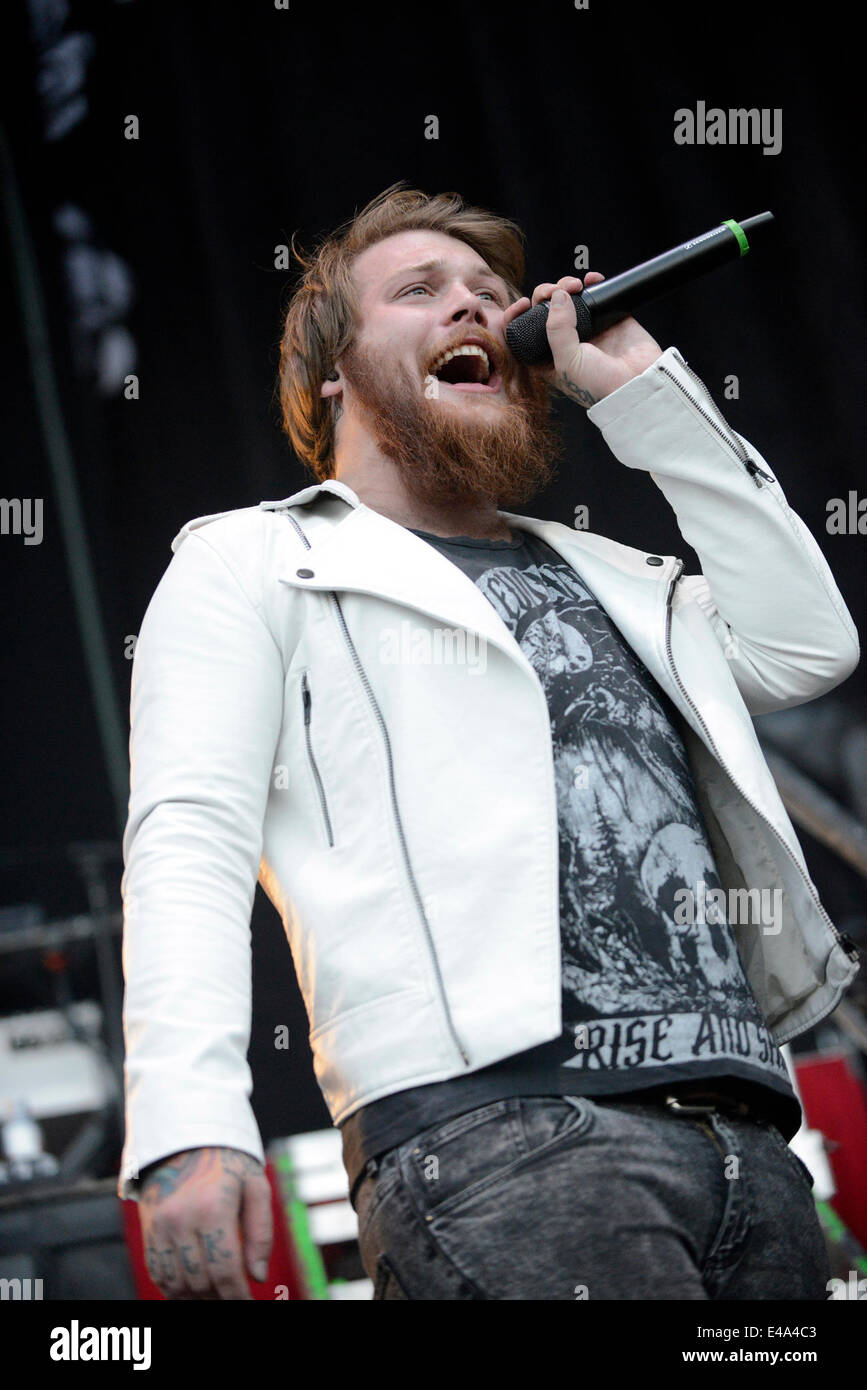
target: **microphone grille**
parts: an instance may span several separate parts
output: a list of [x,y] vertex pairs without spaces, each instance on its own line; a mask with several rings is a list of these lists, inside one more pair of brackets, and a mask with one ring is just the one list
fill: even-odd
[[[547,319],[550,305],[546,299],[513,319],[506,329],[506,341],[515,358],[526,365],[551,364],[552,356],[546,330]],[[605,319],[596,324],[589,299],[585,299],[583,293],[571,295],[576,315],[576,326],[580,339],[584,341],[591,338],[605,326]],[[625,316],[615,314],[614,319]]]
[[545,328],[549,306],[547,302],[543,302],[515,317],[507,327],[505,336],[508,346],[517,360],[527,365],[539,365],[552,360]]

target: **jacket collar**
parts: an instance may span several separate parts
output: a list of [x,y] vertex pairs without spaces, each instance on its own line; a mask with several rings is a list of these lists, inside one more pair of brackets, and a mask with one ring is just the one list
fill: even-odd
[[[544,540],[560,553],[581,572],[581,564],[574,563],[579,555],[587,558],[583,561],[592,568],[601,563],[609,565],[623,577],[632,577],[658,585],[669,578],[679,562],[675,556],[656,555],[664,564],[649,566],[651,554],[595,534],[570,528],[561,523],[500,510],[497,514],[515,531],[524,530]],[[283,499],[260,502],[259,508],[269,510],[308,505],[326,491],[342,498],[356,511],[364,513],[408,535],[414,544],[420,539],[405,528],[367,507],[347,484],[335,479],[328,479],[324,483],[311,485]],[[326,546],[336,535],[336,529],[317,541],[317,547]]]
[[261,501],[259,505],[262,510],[280,509],[291,506],[300,506],[307,505],[323,492],[331,492],[341,497],[356,508],[362,505],[357,495],[347,484],[335,479],[329,479],[322,483],[308,486],[286,498],[274,501]]
[[[419,610],[449,626],[472,629],[531,669],[517,644],[487,598],[460,569],[408,529],[366,506],[348,485],[334,478],[302,489],[279,501],[261,501],[260,508],[269,510],[309,505],[322,493],[336,494],[352,508],[336,525],[313,531],[303,567],[314,570],[312,578],[298,576],[298,550],[280,569],[278,580],[294,587],[370,593]],[[650,670],[658,672],[665,597],[679,563],[675,556],[660,556],[663,564],[648,565],[649,553],[589,532],[576,530],[557,522],[500,511],[499,516],[516,531],[526,531],[546,542],[573,567]]]

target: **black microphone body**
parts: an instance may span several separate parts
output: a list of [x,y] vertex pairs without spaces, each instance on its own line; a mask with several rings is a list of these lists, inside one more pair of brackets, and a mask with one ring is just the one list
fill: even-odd
[[[684,284],[731,260],[743,257],[749,249],[746,233],[773,222],[773,214],[765,212],[738,223],[729,221],[606,281],[588,287],[571,297],[575,306],[579,338],[585,342],[630,315],[634,309],[658,299]],[[514,318],[506,329],[506,341],[516,359],[528,365],[539,365],[552,360],[546,330],[549,302],[544,301]]]

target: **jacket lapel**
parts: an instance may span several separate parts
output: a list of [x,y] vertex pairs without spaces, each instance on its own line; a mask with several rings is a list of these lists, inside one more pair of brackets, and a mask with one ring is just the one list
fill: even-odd
[[[335,479],[276,502],[263,502],[259,506],[270,509],[309,504],[322,491],[332,492],[348,501],[352,509],[335,525],[316,532],[300,566],[297,548],[277,574],[280,582],[299,588],[367,593],[419,611],[448,627],[464,627],[509,653],[527,672],[533,669],[489,601],[462,570],[412,532],[361,503],[352,490]],[[525,530],[545,541],[576,570],[636,652],[658,679],[668,682],[660,652],[660,635],[664,630],[665,597],[678,560],[665,556],[663,566],[648,566],[645,554],[599,536],[571,530],[559,523],[503,512],[499,514],[514,530]],[[300,568],[314,570],[311,578],[297,575]]]
[[[665,649],[667,593],[680,562],[676,556],[660,556],[662,565],[649,565],[647,553],[590,532],[576,531],[560,523],[500,511],[499,515],[517,530],[525,530],[545,541],[575,569],[624,637],[714,758],[722,756],[726,766],[737,767],[742,789],[753,802],[762,805],[784,839],[789,838],[776,787],[760,749],[752,722],[741,702],[728,660],[691,604],[683,614],[674,603],[670,632],[671,657],[688,697],[675,677]],[[447,627],[466,629],[504,650],[537,685],[536,672],[486,597],[460,568],[407,529],[365,506],[348,486],[331,479],[277,503],[261,503],[267,508],[305,505],[321,491],[333,492],[352,506],[338,523],[316,530],[309,552],[295,545],[278,573],[279,582],[296,587],[364,593],[419,611]],[[314,570],[311,579],[297,575],[301,568]]]

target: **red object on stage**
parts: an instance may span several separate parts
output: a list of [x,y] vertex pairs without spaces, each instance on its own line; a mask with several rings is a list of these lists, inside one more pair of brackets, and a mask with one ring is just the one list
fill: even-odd
[[808,1127],[821,1131],[826,1140],[828,1157],[837,1189],[830,1203],[841,1219],[862,1245],[867,1246],[867,1184],[864,1176],[867,1171],[867,1091],[849,1054],[843,1050],[817,1054],[794,1054],[792,1058]]
[[[306,1298],[297,1259],[289,1236],[278,1179],[269,1161],[265,1170],[271,1189],[271,1201],[274,1231],[272,1249],[265,1281],[260,1284],[248,1278],[248,1285],[253,1299],[259,1301],[300,1300]],[[138,1203],[132,1200],[121,1201],[125,1236],[138,1300],[165,1301],[164,1296],[151,1279],[145,1261]]]

